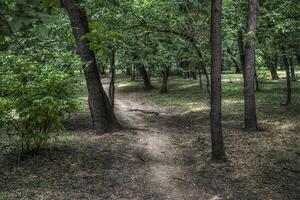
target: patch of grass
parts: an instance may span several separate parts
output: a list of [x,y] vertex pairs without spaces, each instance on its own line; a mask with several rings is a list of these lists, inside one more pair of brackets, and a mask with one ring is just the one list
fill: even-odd
[[[184,112],[199,110],[209,110],[209,97],[206,88],[200,89],[199,82],[198,80],[191,80],[175,78],[171,78],[168,86],[169,92],[165,94],[159,94],[158,90],[154,90],[149,92],[142,92],[142,82],[126,81],[121,81],[116,85],[124,92],[139,92],[139,98],[142,98],[146,102],[158,106],[168,108],[172,110],[176,109],[181,112],[186,111]],[[270,118],[270,115],[276,117],[280,118],[283,112],[288,115],[290,114],[294,115],[293,110],[299,105],[300,99],[300,82],[292,82],[293,90],[292,99],[293,105],[289,107],[280,106],[280,103],[285,102],[285,86],[286,88],[285,80],[283,80],[273,81],[267,80],[259,92],[256,92],[257,112],[260,119]],[[242,78],[240,74],[236,75],[228,74],[223,74],[222,84],[223,108],[223,112],[226,114],[239,114],[241,117],[243,113],[243,83],[239,80]],[[152,82],[155,87],[159,89],[160,81],[155,78]],[[238,79],[235,81],[229,81],[229,77],[234,77]]]

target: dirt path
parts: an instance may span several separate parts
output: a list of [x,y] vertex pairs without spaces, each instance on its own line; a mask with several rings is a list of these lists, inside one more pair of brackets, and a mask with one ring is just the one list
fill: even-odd
[[[92,130],[89,110],[87,104],[86,97],[82,97],[85,102],[85,109],[69,116],[65,123],[65,130],[56,138],[45,145],[34,158],[30,157],[19,160],[11,154],[0,154],[0,199],[47,199],[70,200],[78,199],[99,200],[206,200],[229,199],[238,200],[243,199],[256,200],[273,199],[298,199],[299,179],[295,178],[299,165],[297,161],[299,156],[297,139],[299,131],[298,117],[291,121],[291,116],[286,117],[286,121],[266,124],[269,130],[255,134],[245,134],[236,122],[225,120],[224,127],[224,133],[229,161],[223,164],[214,164],[210,162],[209,110],[203,110],[195,112],[184,113],[174,110],[166,110],[149,105],[142,100],[140,91],[129,92],[120,88],[116,93],[116,114],[123,125],[131,127],[136,129],[124,129],[116,132],[99,135]],[[236,119],[241,117],[226,114],[229,118]]]
[[174,143],[172,136],[175,132],[167,127],[163,127],[158,121],[159,120],[158,116],[168,115],[166,110],[156,108],[123,95],[117,95],[116,106],[116,112],[120,122],[127,126],[136,128],[139,131],[136,131],[137,143],[131,144],[135,149],[139,149],[138,158],[144,162],[145,166],[142,170],[146,171],[144,179],[149,195],[149,199],[163,199],[178,200],[209,199],[208,196],[198,189],[192,181],[193,177],[189,177],[189,173],[185,169],[180,163],[180,158],[177,158],[182,155],[180,147]]

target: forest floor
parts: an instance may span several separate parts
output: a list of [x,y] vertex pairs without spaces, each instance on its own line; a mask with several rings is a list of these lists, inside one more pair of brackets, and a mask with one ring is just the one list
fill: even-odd
[[[264,95],[273,95],[279,93],[280,89],[267,86],[263,94],[258,94],[259,121],[265,131],[250,133],[243,131],[242,101],[240,92],[233,91],[240,86],[233,84],[225,87],[223,119],[224,133],[228,162],[221,164],[210,163],[209,103],[204,91],[200,91],[197,81],[179,80],[171,80],[169,94],[157,95],[158,91],[145,92],[139,89],[139,85],[122,79],[118,84],[116,99],[116,111],[118,118],[124,126],[133,127],[110,134],[97,135],[91,130],[90,117],[87,108],[81,112],[71,116],[66,122],[66,131],[48,144],[34,157],[18,161],[9,154],[0,154],[0,199],[67,199],[150,200],[207,200],[230,199],[244,200],[249,199],[257,200],[274,199],[282,200],[289,199],[299,199],[299,159],[300,107],[298,103],[290,107],[280,106],[276,98],[269,97],[267,102]],[[295,88],[295,103],[299,100],[300,88]],[[81,98],[86,101],[86,96]],[[103,81],[107,86],[107,80]]]

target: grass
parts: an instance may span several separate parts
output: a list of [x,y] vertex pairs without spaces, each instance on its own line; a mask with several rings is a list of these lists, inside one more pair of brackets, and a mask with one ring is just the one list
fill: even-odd
[[[171,110],[177,110],[180,112],[188,112],[200,110],[209,110],[209,97],[204,84],[203,85],[204,89],[200,90],[199,81],[197,80],[191,80],[175,78],[171,78],[168,85],[169,92],[165,94],[158,94],[159,90],[155,90],[148,92],[144,92],[141,90],[142,86],[142,82],[136,82],[127,80],[123,80],[117,83],[118,88],[125,92],[133,92],[138,91],[142,99],[146,102],[158,106],[167,108]],[[283,79],[276,81],[267,80],[261,84],[261,91],[256,92],[256,96],[258,116],[262,119],[268,118],[270,114],[280,118],[282,112],[288,110],[293,111],[295,106],[299,106],[300,98],[300,82],[293,82],[292,100],[294,104],[288,108],[280,106],[279,105],[285,101],[285,82]],[[242,114],[243,110],[243,83],[241,82],[242,78],[240,74],[224,74],[222,78],[223,80],[222,92],[223,100],[223,113]],[[160,85],[160,80],[156,79],[151,82],[158,89]],[[283,72],[279,72],[280,75]]]

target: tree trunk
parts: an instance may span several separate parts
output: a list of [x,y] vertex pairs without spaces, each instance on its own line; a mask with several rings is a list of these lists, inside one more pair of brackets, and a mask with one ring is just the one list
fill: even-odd
[[244,73],[245,59],[245,55],[243,41],[243,34],[242,30],[239,30],[237,34],[237,40],[239,52],[240,62],[240,68],[243,74],[244,77]]
[[115,79],[116,75],[115,64],[115,50],[113,49],[111,53],[110,64],[111,70],[111,79],[109,87],[109,97],[112,108],[114,108],[114,104],[115,90]]
[[131,69],[132,67],[131,74],[131,80],[134,81],[136,80],[136,65],[134,64],[132,64],[132,65]]
[[275,67],[275,65],[274,67],[272,63],[271,62],[268,66],[268,68],[270,71],[272,80],[278,80],[279,78],[279,76]]
[[99,72],[96,61],[94,51],[90,50],[88,44],[86,40],[81,38],[86,34],[89,33],[88,21],[86,15],[80,8],[78,0],[65,0],[64,3],[69,15],[71,25],[75,39],[77,47],[77,52],[80,56],[82,61],[88,64],[83,67],[84,71],[85,78],[87,86],[89,103],[91,114],[94,127],[97,133],[103,133],[112,131],[115,128],[119,128],[120,126],[115,116],[108,98],[103,88],[100,77]]
[[260,90],[260,86],[259,79],[256,68],[255,71],[255,88],[258,93]]
[[299,66],[300,64],[300,45],[297,45],[296,47],[296,51],[295,49],[297,60]]
[[291,80],[290,69],[287,56],[286,56],[284,51],[283,60],[284,64],[286,73],[286,85],[287,83],[286,92],[286,101],[285,105],[290,105],[291,103]]
[[221,105],[221,79],[222,57],[221,30],[221,22],[222,4],[222,0],[212,0],[211,14],[212,18],[211,23],[211,103],[210,124],[211,130],[212,152],[212,160],[215,162],[222,162],[226,160],[226,157],[224,147],[222,131],[222,115],[221,110],[222,112]]
[[295,72],[295,68],[293,62],[293,57],[290,58],[290,63],[291,77],[292,82],[293,81],[297,81]]
[[99,63],[101,64],[99,64],[100,73],[101,75],[105,75],[105,68],[104,64]]
[[169,65],[163,70],[162,71],[162,76],[163,78],[161,87],[160,92],[161,93],[166,93],[168,92],[167,85],[170,71],[170,67]]
[[197,80],[197,75],[195,71],[191,71],[191,77],[193,80]]
[[153,89],[153,86],[152,86],[147,72],[144,65],[142,64],[140,64],[139,69],[140,74],[142,77],[144,85],[144,89],[146,90],[150,90]]
[[279,78],[276,68],[277,68],[277,56],[275,55],[273,60],[272,57],[268,55],[265,56],[265,61],[266,65],[269,70],[270,71],[272,80],[278,80]]
[[199,79],[199,85],[201,90],[203,90],[202,77],[201,67],[199,65],[198,69]]
[[132,72],[132,71],[131,67],[126,67],[126,73],[124,73],[128,76],[131,76]]
[[247,40],[245,44],[245,55],[244,78],[244,103],[245,111],[244,109],[245,125],[245,129],[248,131],[256,131],[257,129],[256,107],[255,96],[254,82],[255,76],[255,40],[256,24],[258,4],[258,0],[249,0],[248,12],[247,21]]

